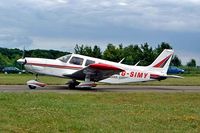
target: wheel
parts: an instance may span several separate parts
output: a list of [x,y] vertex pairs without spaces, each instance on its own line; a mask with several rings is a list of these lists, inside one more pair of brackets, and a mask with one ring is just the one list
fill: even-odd
[[80,82],[77,81],[73,79],[73,80],[70,81],[66,84],[68,84],[68,88],[71,89],[75,89],[78,84],[79,86]]
[[29,85],[27,86],[31,89],[36,89],[36,86]]
[[70,88],[68,89],[75,89],[75,84],[73,83],[69,83],[68,87]]

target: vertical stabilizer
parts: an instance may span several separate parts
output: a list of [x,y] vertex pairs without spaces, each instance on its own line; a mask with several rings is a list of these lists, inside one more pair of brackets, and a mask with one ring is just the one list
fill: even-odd
[[166,74],[170,64],[174,51],[170,49],[165,49],[156,59],[150,66],[149,64],[149,68],[153,70],[160,71],[158,72],[164,73]]

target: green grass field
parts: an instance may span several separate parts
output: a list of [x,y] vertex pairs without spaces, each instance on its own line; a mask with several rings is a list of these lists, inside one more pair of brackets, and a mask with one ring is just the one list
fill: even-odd
[[[131,85],[164,85],[177,86],[175,85],[181,86],[185,85],[186,86],[199,86],[200,84],[200,74],[195,74],[197,75],[183,75],[184,79],[170,79],[164,80],[160,82],[161,81],[157,81],[142,83],[132,83],[128,85]],[[30,74],[20,74],[22,75],[16,74],[0,74],[0,85],[21,85],[26,84],[27,81],[35,78],[34,75]],[[61,85],[65,84],[68,80],[68,79],[59,78],[55,77],[43,76],[39,76],[39,80],[42,82],[46,83],[50,85]]]
[[[0,93],[0,132],[15,132],[19,133],[34,132],[42,132],[40,133],[49,132],[51,133],[60,132],[127,132],[200,132],[200,93],[143,93],[139,92],[135,93],[117,93],[111,92],[103,93],[99,92],[93,93],[73,93],[69,94],[49,93],[41,93],[37,92],[3,93],[5,92]],[[131,85],[200,85],[200,75],[184,75],[185,79],[169,79],[159,82],[160,81],[152,82],[128,84]],[[16,74],[0,74],[0,85],[8,85],[25,84],[27,80],[34,79],[34,76],[30,74],[24,74],[20,75]],[[39,76],[40,81],[44,82],[51,85],[59,85],[67,83],[67,79],[55,78],[57,77]]]
[[[25,83],[29,80],[35,79],[35,76],[31,74],[0,74],[0,85],[22,85],[27,84]],[[39,76],[39,80],[46,83],[50,85],[61,85],[65,84],[68,80],[68,79],[53,77],[47,76]]]
[[30,132],[39,132],[43,133],[46,132],[50,133],[63,132],[92,132],[90,133],[99,132],[175,132],[200,132],[200,93],[98,93],[90,94],[92,93],[84,94],[79,93],[73,94],[43,93],[0,93],[0,132],[17,132],[21,133]]

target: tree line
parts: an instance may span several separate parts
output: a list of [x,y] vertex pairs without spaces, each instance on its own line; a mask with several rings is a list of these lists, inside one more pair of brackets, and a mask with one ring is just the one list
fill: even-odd
[[[140,61],[139,65],[145,66],[151,64],[160,53],[165,49],[172,49],[172,45],[171,47],[170,44],[163,42],[160,44],[154,49],[151,47],[150,47],[148,43],[140,44],[142,45],[136,45],[138,44],[132,45],[133,44],[124,47],[123,44],[116,45],[112,44],[108,44],[105,50],[102,53],[102,50],[96,45],[93,47],[85,45],[78,45],[78,43],[75,47],[75,53],[84,55],[89,56],[100,58],[111,61],[118,62],[124,58],[123,63],[126,64],[130,65],[134,65],[139,61]],[[180,66],[182,65],[180,60],[177,55],[174,55],[172,60],[171,65],[176,66]]]
[[[93,47],[85,45],[79,45],[77,43],[74,49],[75,53],[78,54],[95,57],[99,58],[116,62],[118,62],[124,58],[123,62],[124,64],[133,65],[137,63],[140,60],[139,65],[146,66],[152,63],[159,54],[165,49],[173,49],[171,45],[169,43],[163,42],[162,43],[157,46],[157,47],[153,49],[148,43],[140,44],[142,45],[134,44],[135,45],[131,44],[129,45],[124,47],[123,44],[116,45],[112,44],[108,44],[106,48],[102,53],[102,51],[99,46],[96,45]],[[174,55],[173,57],[170,65],[173,66],[178,66],[176,67],[182,66],[181,58],[180,60],[177,55]],[[191,59],[187,64],[188,67],[196,67],[196,63],[195,59]]]
[[[148,43],[140,44],[142,45],[135,44],[131,44],[127,46],[123,46],[123,44],[116,45],[109,43],[105,49],[106,50],[102,50],[99,46],[95,45],[96,46],[80,45],[76,44],[74,49],[74,53],[93,57],[99,58],[116,62],[118,62],[124,58],[123,63],[125,64],[134,65],[139,61],[140,61],[139,65],[145,66],[151,64],[155,59],[163,50],[164,49],[172,49],[172,46],[167,43],[163,42],[156,47],[157,48],[152,48]],[[7,66],[14,66],[19,68],[21,67],[16,61],[23,56],[23,50],[17,49],[18,48],[12,49],[4,48],[0,48],[0,69]],[[46,50],[36,49],[34,50],[25,50],[25,56],[27,57],[31,57],[46,58],[55,59],[64,55],[69,54],[69,52],[60,51],[56,50]],[[180,66],[182,65],[181,61],[178,57],[177,55],[174,55],[172,60],[171,65],[176,66]],[[196,66],[196,62],[193,58],[191,61],[187,63],[187,66],[194,67]]]
[[31,50],[25,50],[25,51],[15,48],[16,49],[0,48],[0,69],[1,69],[8,66],[14,66],[20,68],[21,68],[21,65],[17,63],[17,60],[23,56],[23,52],[25,53],[25,57],[31,57],[46,58],[55,59],[64,55],[69,54],[69,52],[65,52],[56,50],[43,50],[39,49]]

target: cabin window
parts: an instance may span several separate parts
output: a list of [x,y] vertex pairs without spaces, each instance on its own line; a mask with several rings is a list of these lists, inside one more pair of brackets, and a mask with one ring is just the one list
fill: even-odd
[[85,66],[87,66],[91,64],[94,64],[96,62],[92,60],[86,60]]
[[63,56],[57,59],[65,63],[67,63],[71,56],[71,54],[69,55]]
[[70,61],[71,64],[80,65],[84,64],[83,63],[83,58],[76,57],[72,57]]

